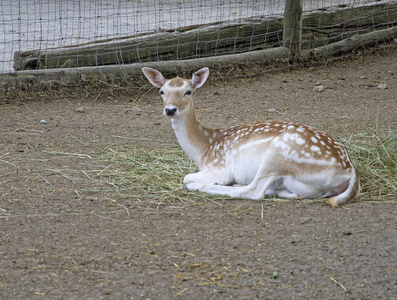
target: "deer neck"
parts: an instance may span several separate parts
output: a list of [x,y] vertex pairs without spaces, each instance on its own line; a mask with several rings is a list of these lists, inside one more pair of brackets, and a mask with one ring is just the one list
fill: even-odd
[[210,144],[216,139],[218,130],[214,129],[206,128],[197,120],[194,108],[190,108],[187,114],[176,118],[172,118],[171,121],[176,137],[180,145],[190,159],[194,161],[200,169],[200,166],[203,155],[208,148]]

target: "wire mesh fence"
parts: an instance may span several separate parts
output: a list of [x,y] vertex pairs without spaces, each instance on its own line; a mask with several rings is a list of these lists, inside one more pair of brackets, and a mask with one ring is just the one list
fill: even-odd
[[[90,66],[117,65],[121,66],[126,64],[194,59],[222,55],[230,55],[282,46],[283,18],[285,1],[267,0],[128,0],[107,1],[73,0],[1,0],[0,5],[0,73],[18,72],[23,70],[79,68]],[[302,49],[318,47],[346,39],[352,36],[394,27],[397,23],[397,0],[382,1],[372,0],[303,0]]]

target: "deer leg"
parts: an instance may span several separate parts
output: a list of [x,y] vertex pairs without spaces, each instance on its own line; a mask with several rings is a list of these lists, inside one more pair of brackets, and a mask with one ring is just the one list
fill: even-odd
[[194,184],[200,185],[198,184],[221,185],[232,185],[232,180],[227,178],[226,172],[224,171],[216,171],[208,169],[195,173],[192,173],[185,176],[183,182],[186,185],[196,183]]
[[298,197],[300,196],[295,193],[291,193],[290,191],[286,190],[276,190],[275,193],[278,197],[289,199],[295,199],[300,198]]
[[186,188],[189,190],[205,192],[212,194],[216,194],[239,198],[244,198],[256,200],[262,199],[265,195],[266,191],[271,185],[278,177],[274,176],[270,177],[263,177],[255,180],[248,185],[244,186],[229,186],[212,184],[208,184],[197,182],[191,182],[186,184]]

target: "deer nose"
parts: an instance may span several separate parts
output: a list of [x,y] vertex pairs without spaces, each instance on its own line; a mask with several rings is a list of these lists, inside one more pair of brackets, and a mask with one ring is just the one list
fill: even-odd
[[177,109],[176,107],[171,107],[173,108],[167,107],[164,109],[165,115],[169,116],[173,116],[176,113]]

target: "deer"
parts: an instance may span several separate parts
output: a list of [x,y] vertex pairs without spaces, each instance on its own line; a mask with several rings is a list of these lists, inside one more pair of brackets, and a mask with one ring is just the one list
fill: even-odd
[[359,175],[345,147],[339,142],[323,131],[300,123],[272,120],[246,123],[228,128],[214,129],[203,126],[197,119],[192,94],[205,83],[209,75],[209,69],[205,67],[195,72],[190,80],[177,77],[168,80],[157,70],[143,66],[142,72],[151,84],[158,89],[164,103],[163,115],[170,119],[176,138],[186,154],[197,166],[199,171],[185,176],[183,182],[186,190],[203,192],[243,199],[261,200],[266,196],[293,199],[311,199],[328,198],[328,204],[334,207],[348,203],[358,196],[360,189]]

